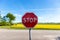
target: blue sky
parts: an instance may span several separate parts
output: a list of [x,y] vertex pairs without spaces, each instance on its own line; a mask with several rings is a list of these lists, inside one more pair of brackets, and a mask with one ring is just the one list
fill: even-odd
[[9,12],[15,15],[16,16],[16,20],[13,22],[21,22],[21,17],[27,12],[34,12],[38,17],[38,22],[46,23],[47,22],[56,22],[54,23],[60,22],[60,0],[0,0],[0,11],[2,12],[0,12],[3,17],[5,15]]

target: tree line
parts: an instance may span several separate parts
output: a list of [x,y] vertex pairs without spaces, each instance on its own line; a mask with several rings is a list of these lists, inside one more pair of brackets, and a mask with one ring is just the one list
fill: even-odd
[[0,26],[8,26],[13,24],[12,21],[14,21],[16,17],[11,13],[6,13],[8,14],[2,17],[0,13]]

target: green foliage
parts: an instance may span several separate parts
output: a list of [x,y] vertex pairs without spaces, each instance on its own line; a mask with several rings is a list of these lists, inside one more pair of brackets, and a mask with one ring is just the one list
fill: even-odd
[[[12,21],[15,20],[15,16],[13,14],[9,13],[5,16],[1,17],[1,13],[0,16],[0,26],[7,26],[12,25]],[[7,18],[9,18],[9,21],[8,19],[9,22],[7,22]]]
[[9,13],[5,16],[11,20],[15,20],[15,16],[13,14]]
[[2,21],[1,23],[0,21],[0,26],[9,26],[10,24],[4,21]]
[[9,18],[9,23],[12,24],[12,21],[15,20],[15,16],[13,14],[9,13],[5,16],[8,18]]

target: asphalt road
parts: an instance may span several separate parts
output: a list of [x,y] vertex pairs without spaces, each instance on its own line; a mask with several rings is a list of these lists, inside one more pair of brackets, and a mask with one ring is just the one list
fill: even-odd
[[[0,29],[0,40],[29,40],[29,31],[27,30],[12,30],[4,29]],[[31,32],[32,36],[32,40],[56,40],[57,37],[60,37],[60,30],[32,30]]]

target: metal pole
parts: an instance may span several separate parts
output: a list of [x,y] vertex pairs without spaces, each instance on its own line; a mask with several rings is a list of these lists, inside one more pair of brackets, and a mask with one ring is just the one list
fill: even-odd
[[29,30],[29,40],[31,40],[31,27]]

